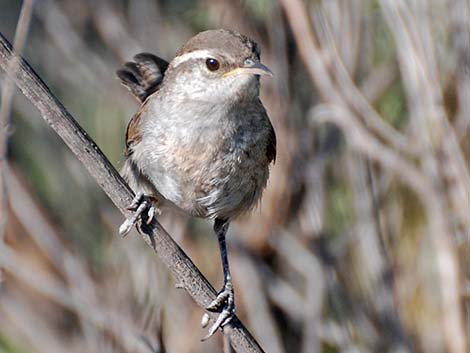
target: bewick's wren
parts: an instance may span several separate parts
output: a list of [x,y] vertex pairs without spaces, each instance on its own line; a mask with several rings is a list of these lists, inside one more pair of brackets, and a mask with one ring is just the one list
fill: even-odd
[[267,182],[270,163],[274,161],[276,153],[276,142],[275,133],[259,97],[259,75],[272,75],[271,71],[260,62],[260,53],[256,43],[243,35],[227,30],[210,30],[198,34],[185,44],[170,63],[151,54],[145,53],[136,55],[133,62],[126,63],[118,73],[119,78],[143,104],[128,125],[126,138],[127,158],[122,172],[136,193],[136,198],[131,206],[136,214],[121,225],[120,234],[126,234],[145,210],[144,218],[151,219],[156,205],[160,207],[169,206],[183,211],[192,216],[214,219],[214,230],[218,237],[224,274],[224,286],[216,298],[206,309],[210,311],[219,311],[220,315],[209,331],[207,338],[231,320],[235,309],[234,298],[225,242],[225,236],[230,220],[254,207],[259,200]]

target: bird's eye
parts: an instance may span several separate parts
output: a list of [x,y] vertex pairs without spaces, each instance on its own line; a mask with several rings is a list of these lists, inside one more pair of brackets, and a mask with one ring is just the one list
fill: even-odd
[[215,71],[219,69],[220,68],[220,64],[219,63],[216,59],[212,58],[208,58],[206,61],[206,65],[209,70],[211,71]]

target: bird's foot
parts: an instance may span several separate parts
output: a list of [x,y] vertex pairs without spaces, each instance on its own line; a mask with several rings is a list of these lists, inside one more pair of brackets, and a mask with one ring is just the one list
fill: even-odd
[[[206,310],[213,312],[219,312],[219,315],[214,323],[209,330],[208,334],[202,339],[202,341],[206,340],[212,336],[216,332],[218,328],[222,327],[229,323],[232,319],[235,313],[235,309],[234,294],[233,286],[230,280],[225,283],[225,284],[222,290],[218,294],[216,298],[206,307]],[[209,316],[206,312],[203,316],[201,323],[202,327],[205,328],[209,321]]]
[[[127,209],[134,212],[131,216],[124,221],[119,228],[119,233],[122,237],[126,236],[141,217],[144,217],[145,223],[148,224],[152,221],[156,213],[160,213],[152,201],[151,197],[147,196],[140,192],[138,192]],[[145,216],[144,212],[148,212]]]

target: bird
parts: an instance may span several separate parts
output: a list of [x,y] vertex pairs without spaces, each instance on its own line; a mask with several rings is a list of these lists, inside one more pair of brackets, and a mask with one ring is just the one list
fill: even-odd
[[[201,32],[190,39],[178,50],[174,58],[169,62],[151,53],[140,53],[118,70],[117,75],[121,82],[142,104],[127,126],[125,161],[121,173],[136,194],[129,208],[135,213],[121,225],[119,231],[121,235],[127,234],[133,226],[145,221],[149,223],[160,209],[167,208],[182,212],[191,216],[213,220],[213,230],[218,239],[225,284],[205,310],[219,313],[204,339],[208,338],[231,321],[235,312],[234,290],[229,266],[226,242],[226,235],[230,222],[253,209],[259,202],[268,180],[270,165],[276,161],[276,134],[260,98],[260,76],[273,76],[272,71],[260,61],[260,50],[258,44],[248,37],[232,30],[216,29]],[[206,313],[202,321],[209,319]]]

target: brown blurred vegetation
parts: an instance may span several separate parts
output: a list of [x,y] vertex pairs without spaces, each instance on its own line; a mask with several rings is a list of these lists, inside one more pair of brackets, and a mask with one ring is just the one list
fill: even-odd
[[[267,353],[364,352],[468,352],[470,332],[470,179],[468,169],[470,154],[470,2],[463,0],[374,1],[370,0],[245,0],[162,0],[110,1],[36,0],[23,55],[118,168],[122,165],[125,127],[138,105],[115,77],[115,69],[138,52],[148,51],[170,60],[179,46],[198,31],[219,27],[235,29],[254,38],[262,47],[262,59],[275,73],[274,79],[262,81],[262,98],[276,130],[279,154],[260,208],[231,226],[228,242],[239,315]],[[204,331],[198,325],[202,312],[183,291],[176,289],[164,267],[135,235],[119,240],[116,227],[123,219],[75,158],[21,95],[16,93],[12,107],[7,169],[4,162],[9,203],[5,230],[0,237],[0,352],[221,352],[222,334],[200,344]],[[160,220],[217,288],[222,278],[217,242],[208,222],[164,213]],[[12,42],[22,2],[11,0],[0,0],[0,31]],[[0,89],[6,91],[3,71]]]

